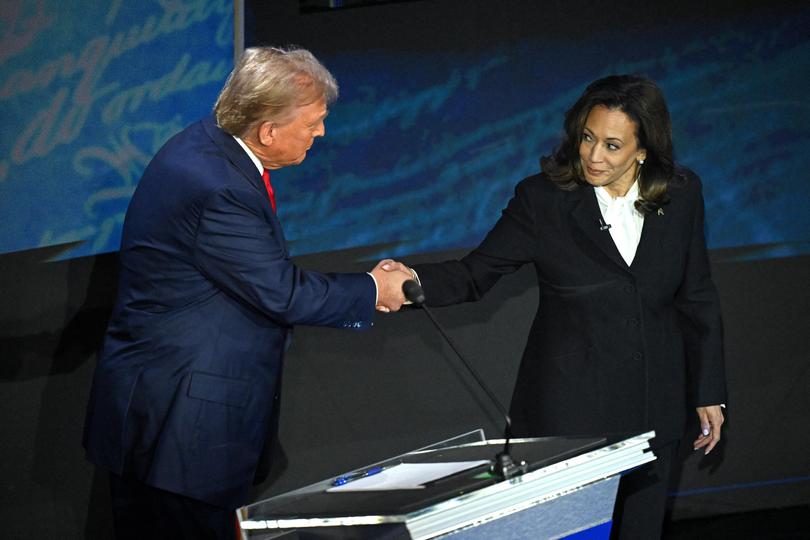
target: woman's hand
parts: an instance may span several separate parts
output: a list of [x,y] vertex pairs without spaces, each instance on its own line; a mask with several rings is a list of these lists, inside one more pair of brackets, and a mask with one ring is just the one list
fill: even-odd
[[724,421],[724,417],[721,405],[710,405],[712,406],[697,407],[697,413],[699,418],[701,430],[701,435],[693,442],[694,450],[705,448],[704,455],[709,454],[719,442],[721,437],[721,427]]

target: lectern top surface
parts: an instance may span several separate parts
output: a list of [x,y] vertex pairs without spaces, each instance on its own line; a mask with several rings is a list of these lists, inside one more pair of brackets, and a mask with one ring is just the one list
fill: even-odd
[[[487,473],[487,466],[482,466],[431,483],[420,489],[381,491],[326,492],[333,478],[298,490],[249,505],[242,510],[244,517],[255,520],[302,519],[362,516],[404,516],[446,500],[479,490],[484,487],[497,484],[500,480]],[[605,444],[605,438],[573,438],[551,437],[538,439],[519,439],[512,442],[511,454],[516,462],[527,461],[530,472],[584,453]],[[503,447],[497,440],[427,451],[418,451],[400,456],[381,465],[400,463],[428,463],[470,461],[493,458]]]

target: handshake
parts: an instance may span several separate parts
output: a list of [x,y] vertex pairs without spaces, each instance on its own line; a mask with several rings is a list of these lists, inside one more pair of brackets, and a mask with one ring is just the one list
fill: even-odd
[[376,281],[378,290],[378,295],[376,309],[381,312],[395,312],[399,310],[403,304],[408,303],[403,292],[403,283],[408,280],[412,280],[417,281],[415,273],[408,267],[402,263],[389,259],[384,259],[378,263],[370,273]]

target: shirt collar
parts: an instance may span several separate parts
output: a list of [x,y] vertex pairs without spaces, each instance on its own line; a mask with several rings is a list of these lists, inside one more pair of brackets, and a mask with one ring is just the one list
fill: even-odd
[[256,166],[260,174],[264,174],[264,168],[260,160],[244,142],[239,137],[233,136],[236,141],[245,151]]
[[636,180],[631,186],[625,196],[613,198],[603,186],[599,186],[595,187],[595,192],[599,203],[607,207],[611,206],[616,201],[622,201],[626,200],[630,203],[634,203],[639,197],[639,192],[638,183]]

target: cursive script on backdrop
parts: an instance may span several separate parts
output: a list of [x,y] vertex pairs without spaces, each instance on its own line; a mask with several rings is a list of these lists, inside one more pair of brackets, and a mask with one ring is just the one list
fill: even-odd
[[[48,204],[48,214],[38,215],[36,206],[26,215],[21,212],[15,221],[30,220],[25,226],[14,226],[7,221],[6,234],[0,233],[0,252],[69,241],[86,240],[81,251],[111,250],[117,248],[116,224],[122,221],[125,204],[150,157],[168,137],[209,110],[216,92],[232,66],[232,4],[226,0],[156,0],[134,3],[79,0],[67,3],[42,1],[5,3],[0,10],[0,58],[0,107],[6,124],[0,143],[0,210],[8,216],[6,204],[29,198],[24,194],[37,189],[43,171],[57,169],[74,190],[60,201],[66,208]],[[133,58],[148,57],[147,67],[132,72]],[[123,203],[99,209],[99,204],[116,199]],[[73,199],[80,192],[84,200]]]

